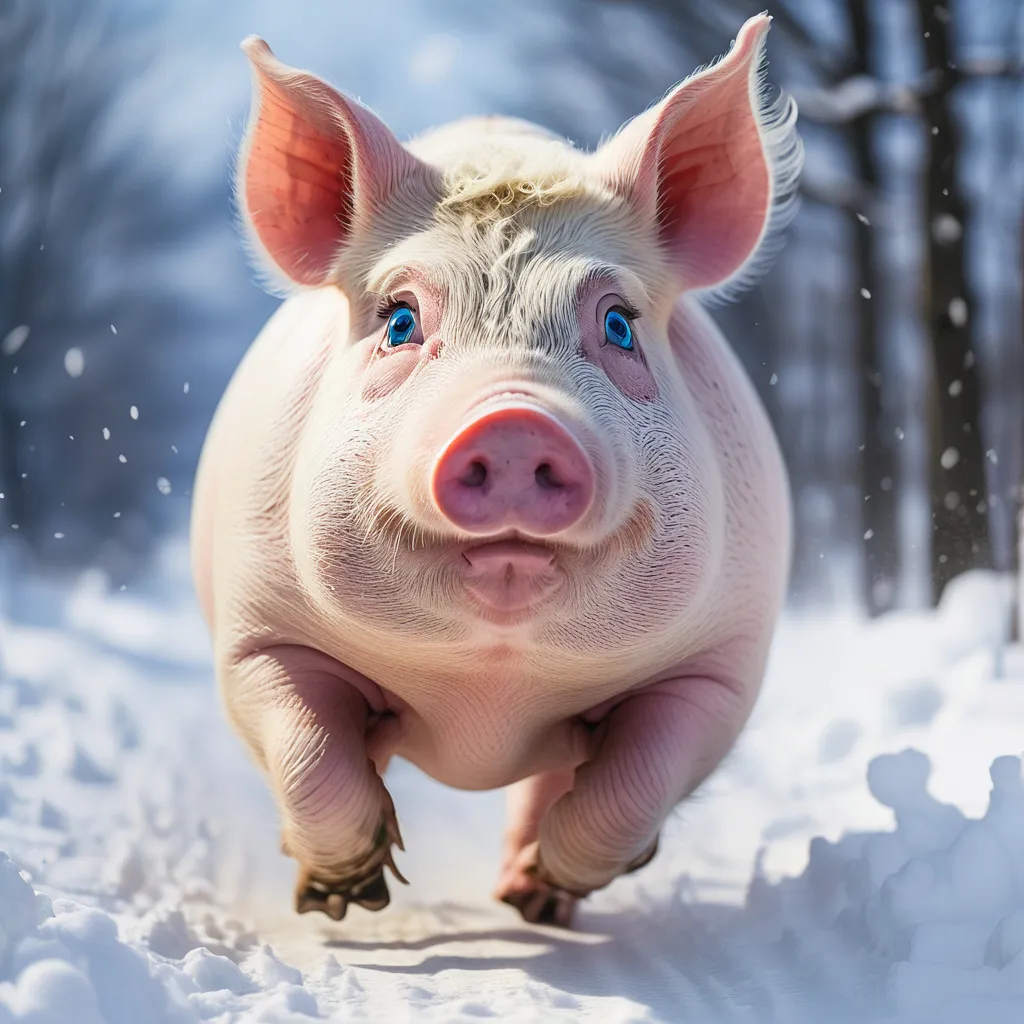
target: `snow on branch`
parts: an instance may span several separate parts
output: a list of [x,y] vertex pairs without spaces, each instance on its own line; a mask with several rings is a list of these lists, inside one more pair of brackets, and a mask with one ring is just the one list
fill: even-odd
[[932,71],[912,83],[887,83],[868,75],[854,75],[828,87],[790,86],[789,90],[796,100],[802,117],[823,124],[848,124],[872,113],[921,114],[921,100],[941,91],[950,89],[960,81],[983,79],[1024,77],[1024,63],[996,58],[976,58],[948,68],[944,76]]
[[855,75],[831,87],[810,87],[792,86],[790,90],[797,102],[801,116],[822,124],[843,124],[852,122],[870,113],[878,112],[915,113],[918,109],[918,92],[906,86],[889,84],[867,75]]

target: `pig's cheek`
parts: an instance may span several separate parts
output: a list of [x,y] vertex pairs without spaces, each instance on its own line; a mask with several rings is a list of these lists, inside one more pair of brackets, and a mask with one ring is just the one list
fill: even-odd
[[638,402],[650,402],[656,400],[658,393],[657,386],[649,369],[639,357],[625,355],[615,350],[610,346],[602,346],[598,353],[598,363],[614,385],[627,397]]
[[400,351],[375,358],[365,370],[361,397],[366,401],[375,401],[387,396],[405,382],[419,364],[421,359],[421,347],[409,345],[409,351]]

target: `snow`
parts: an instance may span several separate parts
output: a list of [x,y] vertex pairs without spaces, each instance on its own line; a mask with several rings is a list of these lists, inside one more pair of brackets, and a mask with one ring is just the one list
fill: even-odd
[[27,340],[30,333],[30,329],[28,325],[21,324],[15,327],[8,332],[0,343],[0,353],[7,356],[12,355],[18,352]]
[[65,352],[64,363],[65,369],[68,375],[74,378],[81,376],[84,371],[85,366],[85,362],[83,350],[77,346],[69,349]]
[[573,932],[523,925],[511,909],[490,901],[501,840],[502,794],[453,792],[400,762],[388,774],[408,848],[399,865],[412,881],[382,914],[354,910],[343,924],[289,912],[293,864],[279,853],[272,801],[223,719],[210,674],[208,641],[184,580],[188,557],[180,545],[166,548],[161,595],[123,593],[92,572],[69,587],[23,580],[0,628],[0,1024],[170,1024],[336,1020],[712,1021],[818,1023],[1008,1024],[1024,1015],[1024,785],[1018,756],[1024,746],[1024,648],[1006,644],[1012,587],[1004,578],[972,573],[954,582],[937,613],[899,612],[868,625],[853,616],[787,616],[780,627],[762,700],[738,747],[704,790],[674,814],[651,866],[585,901]]

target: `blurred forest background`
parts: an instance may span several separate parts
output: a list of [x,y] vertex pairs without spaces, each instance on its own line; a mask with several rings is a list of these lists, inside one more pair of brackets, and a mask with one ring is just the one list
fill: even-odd
[[[250,76],[237,42],[253,31],[266,37],[283,61],[312,70],[371,105],[404,137],[462,115],[497,111],[537,120],[589,148],[696,68],[726,51],[743,19],[765,8],[765,0],[522,0],[514,6],[458,0],[226,0],[214,5],[188,0],[0,0],[0,596],[16,602],[18,579],[27,574],[100,566],[118,585],[144,578],[157,540],[186,528],[191,480],[206,427],[231,371],[276,303],[258,289],[238,241],[229,172],[245,121]],[[800,211],[771,273],[736,304],[714,310],[768,405],[788,458],[797,514],[792,600],[805,605],[858,603],[871,612],[934,601],[948,578],[971,566],[1014,569],[1024,442],[1022,253],[1024,174],[1024,0],[773,0],[768,77],[798,99],[807,156]]]

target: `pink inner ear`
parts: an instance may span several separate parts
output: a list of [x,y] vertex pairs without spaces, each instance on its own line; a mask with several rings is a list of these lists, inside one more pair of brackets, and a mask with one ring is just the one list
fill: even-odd
[[249,214],[261,242],[281,269],[300,284],[315,285],[323,283],[333,260],[350,227],[353,214],[352,189],[352,143],[338,123],[308,99],[300,104],[295,95],[264,74],[260,76],[261,91],[259,113],[251,134],[252,141],[245,172],[245,195]]
[[763,235],[772,201],[772,172],[763,139],[758,106],[756,75],[771,18],[761,14],[745,22],[730,53],[716,65],[686,81],[658,105],[631,122],[604,148],[601,157],[608,179],[616,191],[627,196],[646,215],[656,215],[660,237],[685,289],[716,287],[739,272],[753,254]]
[[673,250],[685,268],[687,286],[699,288],[719,283],[730,276],[744,263],[757,244],[765,224],[770,198],[770,176],[762,149],[758,126],[750,103],[747,76],[739,74],[721,88],[709,89],[676,119],[660,147],[658,157],[658,217],[662,240]]

